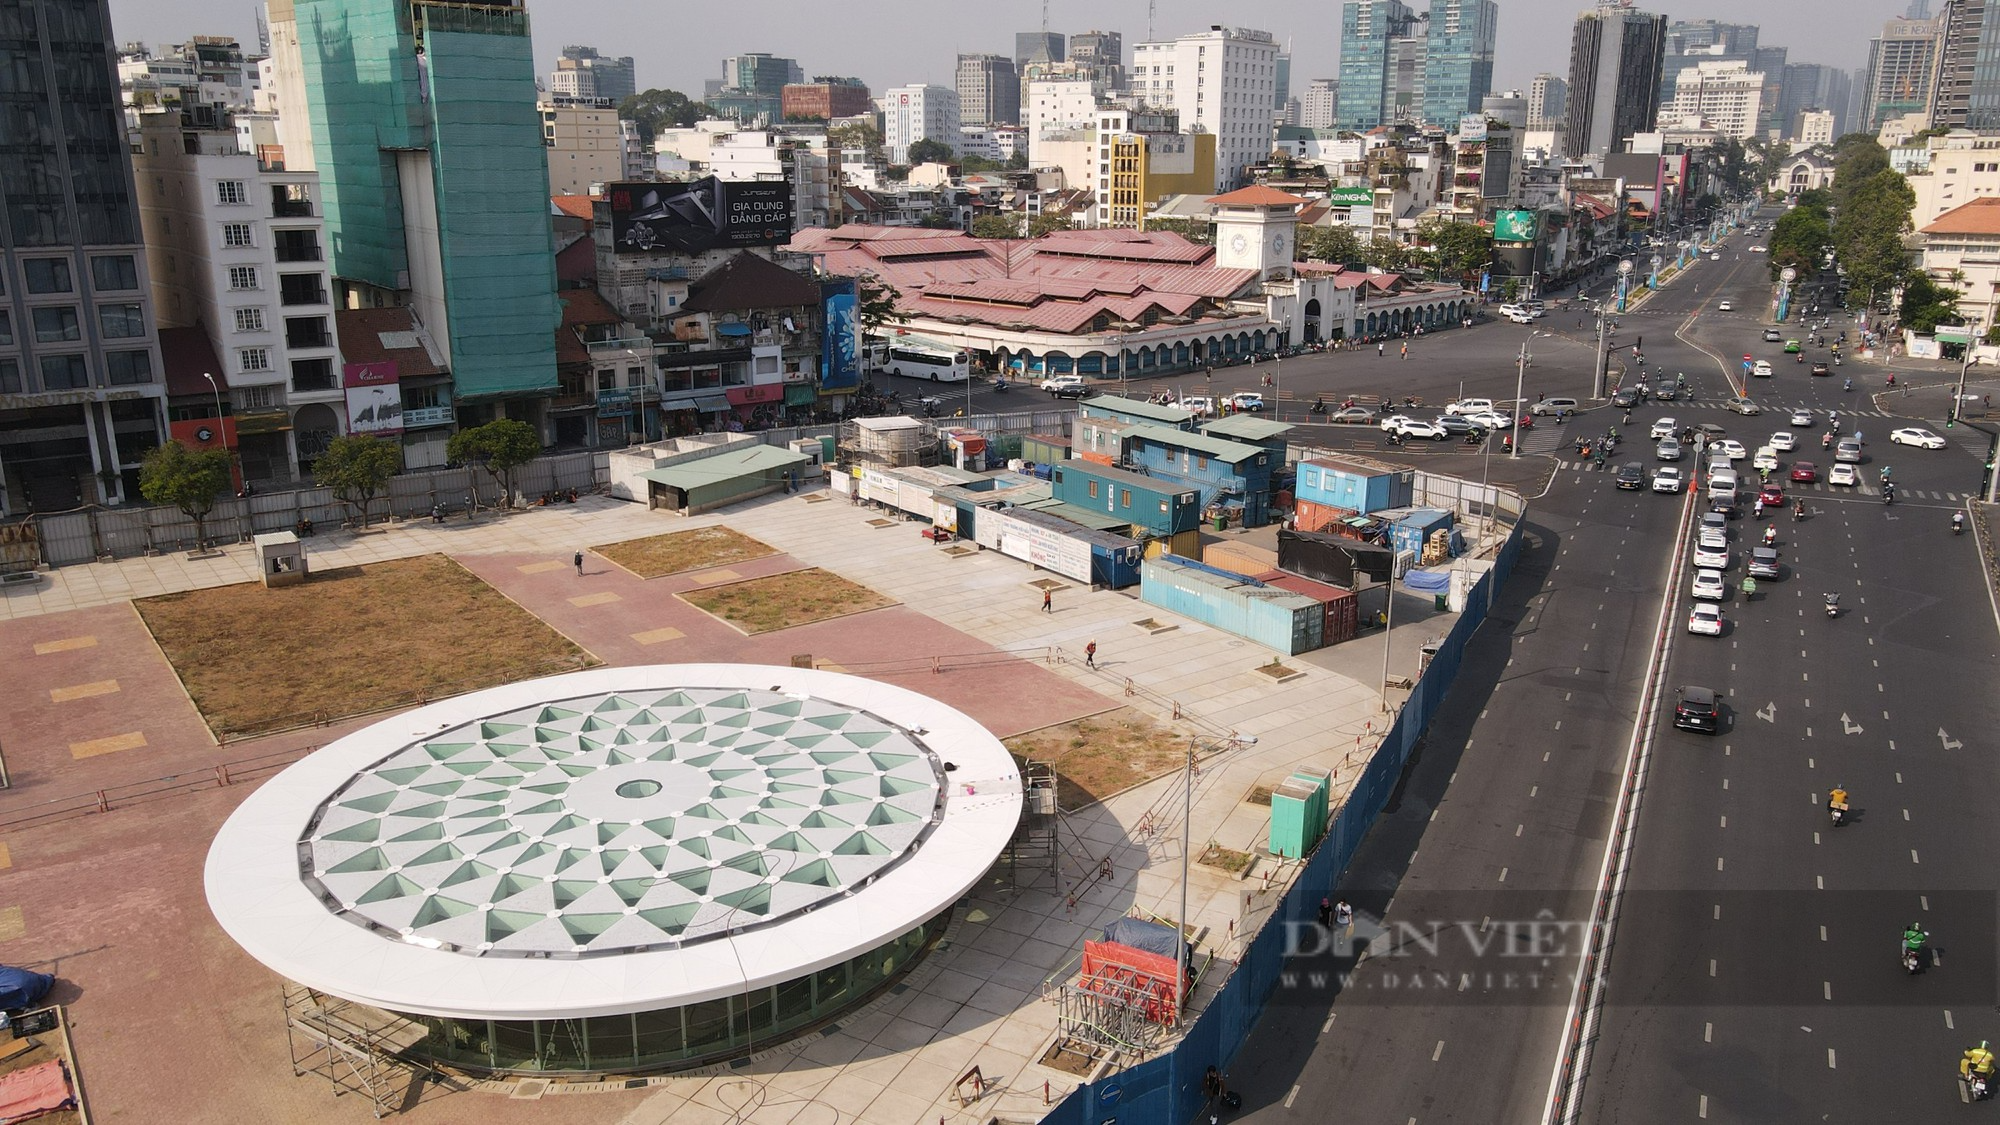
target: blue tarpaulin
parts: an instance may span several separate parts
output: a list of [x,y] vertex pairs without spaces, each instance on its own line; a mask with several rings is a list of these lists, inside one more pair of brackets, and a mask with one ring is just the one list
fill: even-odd
[[8,966],[0,966],[0,1009],[11,1010],[27,1008],[37,1004],[48,992],[54,980],[53,976]]
[[1124,916],[1109,924],[1103,932],[1103,940],[1113,942],[1167,957],[1177,957],[1174,926]]
[[1450,588],[1450,572],[1437,572],[1412,570],[1405,573],[1402,581],[1405,589],[1415,593],[1446,593]]

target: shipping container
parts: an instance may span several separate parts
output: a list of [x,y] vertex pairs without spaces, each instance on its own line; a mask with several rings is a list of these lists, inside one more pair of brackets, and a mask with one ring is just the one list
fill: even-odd
[[1144,557],[1151,558],[1164,554],[1169,554],[1188,559],[1196,559],[1202,555],[1201,534],[1197,529],[1165,536],[1151,537],[1144,541]]
[[1201,548],[1200,559],[1207,565],[1247,576],[1253,576],[1278,569],[1278,557],[1276,552],[1239,539],[1212,539]]
[[1066,435],[1039,434],[1022,437],[1020,456],[1024,460],[1038,465],[1067,460],[1071,455],[1071,438]]
[[1398,551],[1407,550],[1421,556],[1426,542],[1433,531],[1450,529],[1452,525],[1452,514],[1448,511],[1437,509],[1414,509],[1396,521],[1390,528],[1390,543]]
[[1378,581],[1388,578],[1395,555],[1388,547],[1330,535],[1280,530],[1278,534],[1278,569],[1339,588],[1352,589],[1357,585],[1357,573]]
[[1301,498],[1296,500],[1293,505],[1295,530],[1311,532],[1330,532],[1337,523],[1357,514],[1352,509],[1336,507]]
[[1196,562],[1169,555],[1142,562],[1141,598],[1147,603],[1256,642],[1287,656],[1321,647],[1324,609],[1312,599]]
[[1413,499],[1414,471],[1356,459],[1320,457],[1305,461],[1299,466],[1295,490],[1300,500],[1363,514],[1410,505]]
[[1141,545],[1129,537],[1096,531],[1041,512],[1019,507],[984,514],[978,524],[978,542],[991,533],[1000,552],[1079,582],[1116,589],[1128,587],[1140,580]]
[[1186,484],[1155,478],[1124,470],[1074,460],[1055,466],[1051,482],[1054,499],[1122,519],[1153,534],[1162,536],[1198,528],[1201,513],[1199,492]]
[[1355,590],[1341,588],[1277,570],[1269,570],[1252,576],[1266,584],[1311,598],[1323,605],[1322,646],[1329,646],[1352,639],[1358,630],[1358,599]]

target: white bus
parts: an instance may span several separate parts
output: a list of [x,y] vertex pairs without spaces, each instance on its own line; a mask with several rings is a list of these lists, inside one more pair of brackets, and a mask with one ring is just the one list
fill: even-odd
[[871,354],[877,358],[877,369],[892,375],[929,380],[935,382],[958,382],[970,379],[970,362],[968,353],[942,344],[905,337],[886,340],[886,347],[879,343],[871,343]]

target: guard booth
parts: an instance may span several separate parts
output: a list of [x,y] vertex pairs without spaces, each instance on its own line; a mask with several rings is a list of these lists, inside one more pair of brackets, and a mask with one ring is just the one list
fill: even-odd
[[308,575],[306,556],[294,532],[277,532],[257,535],[253,540],[259,555],[262,581],[266,587],[280,587],[304,582]]

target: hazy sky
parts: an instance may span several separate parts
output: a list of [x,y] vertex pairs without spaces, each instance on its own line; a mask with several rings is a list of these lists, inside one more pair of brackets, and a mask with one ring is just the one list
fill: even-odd
[[[647,0],[529,0],[539,72],[546,75],[563,44],[592,44],[607,54],[636,56],[640,87],[667,86],[699,96],[704,78],[719,77],[722,57],[756,50],[796,58],[808,74],[856,75],[875,91],[920,80],[950,85],[956,53],[978,51],[1012,54],[1013,32],[1040,28],[1042,5],[1038,0],[848,0],[839,4],[801,0],[734,0],[719,7]],[[1902,14],[1908,0],[1758,0],[1754,3],[1661,4],[1642,1],[1636,6],[1678,19],[1710,18],[1759,24],[1762,44],[1788,47],[1788,61],[1821,63],[1851,70],[1865,65],[1868,40],[1886,19]],[[1291,44],[1295,93],[1311,78],[1335,74],[1340,12],[1339,0],[1156,0],[1155,33],[1161,39],[1204,29],[1215,22],[1266,30]],[[1495,88],[1523,88],[1537,71],[1566,75],[1571,23],[1587,5],[1574,0],[1501,0]],[[163,0],[110,0],[117,41],[175,42],[195,33],[233,34],[254,45],[255,3],[231,3],[197,16],[198,6]],[[1048,0],[1049,28],[1066,34],[1094,29],[1120,31],[1128,47],[1147,37],[1148,4],[1143,0]],[[1408,0],[1421,10],[1426,0]]]

